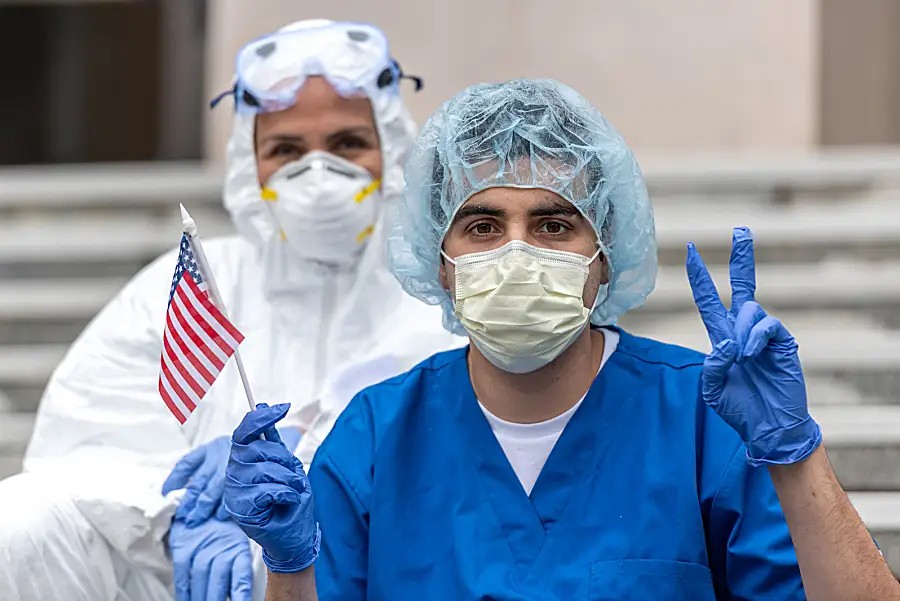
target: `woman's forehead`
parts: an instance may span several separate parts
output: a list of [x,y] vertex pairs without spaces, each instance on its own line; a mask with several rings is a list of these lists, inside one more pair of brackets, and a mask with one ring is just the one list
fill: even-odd
[[364,96],[347,98],[338,94],[324,77],[310,77],[298,91],[296,104],[282,111],[260,114],[257,118],[257,133],[262,135],[269,133],[303,135],[327,135],[331,132],[350,127],[365,127],[375,131],[375,122],[371,102]]

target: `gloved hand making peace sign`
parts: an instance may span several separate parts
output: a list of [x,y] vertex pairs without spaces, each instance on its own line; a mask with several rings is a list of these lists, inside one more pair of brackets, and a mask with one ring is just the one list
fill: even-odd
[[756,288],[753,237],[748,228],[734,228],[730,267],[732,294],[731,311],[726,310],[705,265],[693,244],[688,245],[686,268],[695,301],[714,348],[704,362],[701,380],[701,391],[704,401],[739,434],[746,446],[750,463],[754,465],[796,463],[808,457],[821,443],[821,429],[809,414],[804,381],[796,342],[779,320],[767,314],[754,298]]

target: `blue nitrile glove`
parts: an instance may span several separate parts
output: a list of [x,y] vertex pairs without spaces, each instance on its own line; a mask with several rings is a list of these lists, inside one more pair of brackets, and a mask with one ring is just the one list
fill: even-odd
[[191,451],[178,461],[164,483],[162,490],[163,496],[174,490],[186,488],[186,492],[176,511],[175,518],[184,521],[188,527],[197,527],[219,511],[224,488],[225,469],[230,448],[230,439],[224,436],[215,439]]
[[[186,492],[176,511],[176,519],[183,519],[189,527],[196,527],[214,515],[219,519],[229,519],[222,505],[225,480],[225,470],[232,442],[229,437],[223,436],[197,448],[187,454],[177,463],[164,483],[162,491],[164,496],[171,491],[187,487]],[[287,447],[293,451],[298,445],[301,435],[297,428],[285,428],[281,433]]]
[[302,433],[298,428],[292,427],[277,428],[282,441],[288,450],[289,450],[293,453],[296,453],[297,448],[302,437]]
[[249,540],[237,525],[230,521],[209,520],[197,527],[191,528],[183,520],[174,520],[169,533],[169,544],[173,558],[176,601],[235,601],[251,601],[253,573]]
[[805,384],[795,341],[779,320],[768,315],[754,300],[756,286],[753,241],[752,233],[746,228],[734,228],[730,265],[732,305],[730,312],[725,309],[705,265],[693,244],[689,244],[686,265],[693,296],[713,346],[703,365],[701,388],[703,400],[740,435],[746,446],[750,463],[754,465],[796,463],[808,457],[821,443],[821,430],[808,411]]
[[[278,573],[298,572],[310,566],[317,558],[320,546],[320,532],[315,517],[314,504],[309,482],[300,461],[287,449],[274,425],[287,414],[290,404],[281,404],[270,407],[261,402],[256,410],[249,412],[235,431],[232,440],[231,454],[227,465],[224,504],[227,511],[244,532],[264,549],[263,558],[270,571]],[[260,440],[260,434],[264,435],[266,440]]]

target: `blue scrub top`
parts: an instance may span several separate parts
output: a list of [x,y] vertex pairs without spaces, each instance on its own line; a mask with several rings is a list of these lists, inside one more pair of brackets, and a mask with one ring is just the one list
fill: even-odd
[[696,601],[727,600],[780,601],[805,599],[792,542],[767,469],[749,467],[738,435],[698,398],[703,354],[622,333],[620,342],[557,442],[529,497],[513,471],[479,407],[470,382],[465,349],[437,354],[406,373],[360,392],[347,407],[317,453],[309,473],[322,533],[322,551],[315,568],[320,600],[489,600]]

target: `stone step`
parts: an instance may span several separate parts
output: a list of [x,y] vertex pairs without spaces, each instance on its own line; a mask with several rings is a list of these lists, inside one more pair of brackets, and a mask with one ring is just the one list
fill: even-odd
[[894,492],[857,492],[850,494],[850,500],[875,538],[894,574],[900,577],[900,493]]
[[35,417],[33,413],[10,413],[0,412],[0,480],[21,471],[22,459],[33,429]]
[[195,162],[157,162],[140,164],[102,164],[5,167],[0,169],[0,210],[51,211],[53,215],[61,211],[71,212],[98,209],[129,210],[171,206],[175,202],[184,202],[190,210],[195,205],[220,205],[223,174],[220,169]]
[[854,384],[851,379],[812,373],[805,376],[808,399],[817,406],[824,406],[887,405],[900,405],[900,400],[886,398],[870,392],[866,392]]
[[[887,330],[876,320],[858,312],[846,311],[774,311],[798,341],[806,379],[821,378],[843,382],[845,386],[854,389],[864,403],[900,403],[900,330]],[[695,309],[684,313],[660,314],[642,314],[638,312],[626,315],[620,322],[625,329],[635,334],[695,349],[705,353],[710,351],[709,338]],[[830,399],[840,394],[843,390],[825,390]]]
[[0,452],[19,451],[23,451],[29,440],[34,426],[35,417],[35,413],[14,413],[0,412]]
[[38,384],[46,381],[52,371],[65,355],[69,345],[65,344],[31,344],[29,345],[18,345],[0,346],[0,388],[5,384],[22,385],[20,384]]
[[735,192],[814,191],[833,189],[867,189],[877,182],[897,180],[900,175],[900,153],[891,148],[855,148],[851,149],[820,149],[799,154],[781,154],[768,152],[763,155],[753,156],[696,155],[683,157],[643,155],[639,160],[649,188],[658,193],[717,191]]
[[54,318],[32,319],[21,319],[5,321],[0,320],[0,347],[36,344],[69,344],[81,333],[88,324],[93,316],[84,315]]
[[74,279],[67,278],[7,280],[0,290],[0,321],[28,321],[74,319],[81,321],[85,318],[91,318],[123,287],[128,279],[120,277],[108,277],[104,278]]
[[718,212],[702,205],[661,207],[656,212],[656,228],[661,263],[665,265],[683,264],[686,243],[694,242],[708,264],[727,264],[731,243],[732,227],[747,226],[753,229],[758,259],[762,262],[817,262],[830,257],[843,259],[858,258],[884,260],[885,256],[900,256],[900,200],[892,199],[837,206],[826,211],[819,207],[806,206],[770,208],[728,205]]
[[[886,261],[878,263],[858,261],[828,261],[814,264],[769,264],[757,266],[757,300],[771,310],[844,309],[872,310],[889,309],[900,309],[900,261]],[[685,268],[678,266],[661,266],[654,291],[649,297],[644,310],[650,312],[691,311],[695,307]],[[710,265],[710,272],[726,305],[730,304],[730,285],[727,265]]]
[[821,426],[826,447],[838,478],[846,490],[863,491],[900,491],[900,406],[828,406],[812,405],[811,413]]
[[[0,222],[0,266],[25,263],[47,263],[80,264],[86,262],[110,263],[140,260],[147,261],[178,245],[182,230],[177,204],[173,203],[171,211],[154,219],[136,219],[119,216],[109,216],[102,219],[59,216],[23,219],[7,219]],[[198,224],[202,239],[230,233],[232,229],[229,220],[218,212],[198,211],[193,216]]]
[[[825,372],[858,371],[869,373],[900,369],[900,331],[888,330],[875,320],[853,311],[784,311],[777,314],[799,343],[801,356],[805,365],[812,371]],[[686,312],[667,315],[626,314],[621,321],[623,326],[632,333],[708,353],[711,346],[701,319],[695,308]]]

